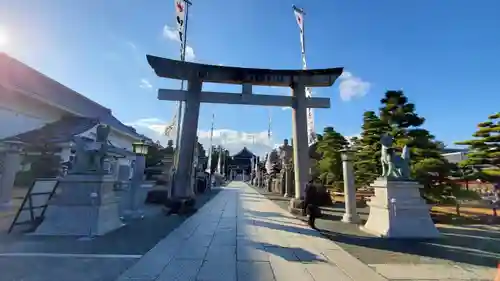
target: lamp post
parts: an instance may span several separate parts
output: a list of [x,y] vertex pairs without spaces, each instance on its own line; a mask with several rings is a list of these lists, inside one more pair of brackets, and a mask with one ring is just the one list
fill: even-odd
[[139,141],[132,144],[133,148],[133,152],[136,154],[135,158],[135,162],[131,184],[129,192],[129,208],[127,217],[131,218],[144,217],[142,210],[137,210],[137,193],[141,187],[143,181],[145,168],[146,157],[150,144],[143,140]]

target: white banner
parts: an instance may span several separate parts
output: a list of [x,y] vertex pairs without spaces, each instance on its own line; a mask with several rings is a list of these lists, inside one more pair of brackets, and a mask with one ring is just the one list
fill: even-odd
[[[181,52],[181,56],[183,56],[183,47],[185,40],[185,31],[186,27],[185,23],[186,7],[187,3],[183,0],[175,0],[176,21],[177,23],[178,38],[180,42],[181,46],[180,47]],[[185,58],[181,58],[182,61]]]
[[268,139],[270,142],[272,135],[271,127],[272,125],[271,112],[270,108],[268,114]]
[[176,127],[177,115],[178,114],[175,114],[171,123],[166,126],[164,130],[164,136],[165,136],[169,137]]
[[301,49],[303,55],[305,52],[304,33],[303,11],[295,6],[293,6],[295,17],[300,30],[300,35]]
[[208,158],[207,169],[209,173],[211,170],[212,155],[213,151],[213,140],[214,122],[215,114],[212,114],[212,120],[210,136],[210,145]]
[[[304,14],[303,10],[298,8],[294,4],[293,8],[295,17],[300,30],[301,54],[303,67],[304,71],[307,67],[305,52],[304,29]],[[308,136],[308,140],[309,146],[316,141],[316,135],[314,127],[314,117],[312,108],[307,108],[307,116]],[[306,97],[312,97],[312,90],[308,87],[306,87]]]

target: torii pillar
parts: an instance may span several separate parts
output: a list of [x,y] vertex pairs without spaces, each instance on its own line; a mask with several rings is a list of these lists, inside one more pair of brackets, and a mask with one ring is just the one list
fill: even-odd
[[[191,170],[198,126],[200,103],[214,103],[271,106],[292,107],[292,121],[295,182],[295,197],[291,202],[291,209],[300,208],[308,178],[310,161],[308,151],[307,108],[330,108],[330,98],[307,98],[305,92],[306,87],[330,87],[343,72],[343,68],[335,68],[316,70],[279,70],[244,68],[220,66],[184,62],[148,55],[147,56],[148,63],[159,77],[175,79],[188,81],[188,91],[160,89],[158,93],[158,100],[181,101],[187,102],[183,120],[177,173],[175,177],[175,197],[173,201],[190,202],[194,201],[194,194],[189,184],[191,177]],[[252,85],[291,87],[293,96],[281,96],[252,94]],[[242,93],[202,92],[202,86],[203,82],[230,84],[242,84]]]

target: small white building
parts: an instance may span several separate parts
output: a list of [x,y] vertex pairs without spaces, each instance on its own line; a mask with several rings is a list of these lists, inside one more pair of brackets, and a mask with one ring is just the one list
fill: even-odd
[[467,154],[468,150],[464,149],[460,149],[444,148],[441,155],[448,161],[451,163],[458,164],[458,163],[467,159]]
[[[134,128],[125,125],[112,115],[112,111],[44,75],[15,59],[3,53],[0,53],[0,206],[10,203],[12,196],[12,189],[16,172],[22,169],[29,169],[29,165],[21,166],[23,153],[18,149],[21,147],[12,147],[12,141],[20,141],[24,143],[32,143],[43,137],[45,141],[49,140],[61,148],[60,155],[63,162],[68,161],[71,154],[70,147],[73,137],[80,136],[95,140],[96,127],[100,124],[105,124],[111,126],[111,132],[109,138],[110,145],[123,149],[123,154],[128,156],[109,164],[117,174],[119,165],[131,166],[134,155],[132,151],[132,143],[147,138],[137,133]],[[12,176],[12,168],[16,171]]]

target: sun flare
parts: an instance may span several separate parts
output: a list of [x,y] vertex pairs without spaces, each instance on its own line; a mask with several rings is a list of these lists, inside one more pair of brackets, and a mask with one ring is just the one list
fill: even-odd
[[9,40],[7,31],[6,30],[6,29],[1,26],[0,27],[0,51],[4,50],[8,44]]

